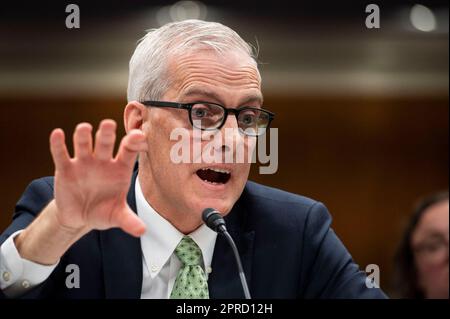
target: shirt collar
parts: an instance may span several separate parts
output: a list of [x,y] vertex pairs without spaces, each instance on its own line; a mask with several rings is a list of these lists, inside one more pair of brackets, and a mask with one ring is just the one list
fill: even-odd
[[[144,197],[139,181],[138,176],[135,183],[136,205],[138,215],[146,225],[147,229],[146,233],[141,238],[141,247],[144,258],[152,278],[156,276],[172,255],[176,247],[185,234],[180,232],[168,221],[156,212]],[[208,271],[211,265],[217,233],[212,230],[204,224],[188,235],[197,243],[202,252],[203,260],[205,268]]]

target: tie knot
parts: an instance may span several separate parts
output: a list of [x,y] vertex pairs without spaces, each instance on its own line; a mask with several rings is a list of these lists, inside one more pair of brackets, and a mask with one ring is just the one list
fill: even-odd
[[187,265],[191,266],[200,265],[200,263],[202,256],[201,250],[198,246],[193,239],[185,235],[175,249],[175,254],[179,259],[183,265]]

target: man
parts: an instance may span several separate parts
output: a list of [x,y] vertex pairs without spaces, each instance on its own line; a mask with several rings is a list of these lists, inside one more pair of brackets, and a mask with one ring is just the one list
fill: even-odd
[[[195,133],[199,131],[220,135],[220,143],[213,148],[223,158],[234,154],[237,147],[242,147],[247,155],[255,149],[257,136],[269,128],[273,114],[262,108],[261,78],[250,46],[229,28],[217,23],[188,20],[169,24],[148,33],[137,47],[131,60],[127,104],[124,111],[124,123],[127,134],[121,141],[117,155],[113,157],[116,123],[110,119],[102,121],[92,141],[92,125],[85,123],[79,124],[74,131],[74,158],[69,158],[63,131],[57,128],[50,135],[50,148],[55,166],[55,176],[32,181],[17,204],[13,222],[0,238],[0,287],[2,297],[42,298],[47,297],[70,298],[244,298],[232,251],[224,239],[203,224],[201,214],[205,208],[212,207],[225,216],[228,228],[237,245],[252,298],[385,298],[378,288],[367,288],[364,276],[330,227],[331,219],[325,207],[319,202],[247,181],[250,167],[250,161],[210,163],[194,158],[188,163],[174,163],[171,151],[176,142],[169,137],[175,129],[186,129],[192,139],[189,149],[197,142],[201,143],[201,154],[206,152],[207,139],[195,139]],[[235,133],[222,135],[227,129]]]

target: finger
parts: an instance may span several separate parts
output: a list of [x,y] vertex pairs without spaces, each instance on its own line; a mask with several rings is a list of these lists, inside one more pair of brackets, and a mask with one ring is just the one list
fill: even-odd
[[138,130],[132,130],[122,139],[116,158],[118,162],[120,162],[128,167],[132,168],[136,160],[136,157],[139,152],[147,151],[148,146],[146,141],[145,136],[142,131]]
[[120,214],[117,220],[113,221],[113,224],[117,225],[119,227],[124,231],[128,233],[133,236],[137,237],[141,236],[145,233],[146,229],[146,226],[144,222],[128,207],[128,209],[122,214]]
[[116,121],[108,119],[102,121],[99,126],[99,128],[96,134],[95,147],[94,155],[96,159],[103,160],[108,160],[112,159],[112,158],[116,136]]
[[55,170],[63,170],[70,162],[70,157],[65,142],[65,138],[64,131],[60,128],[53,130],[50,136],[50,149],[51,153],[55,166]]
[[81,123],[77,125],[77,126],[73,135],[74,153],[74,157],[81,160],[86,159],[92,156],[92,128],[91,124],[87,123]]

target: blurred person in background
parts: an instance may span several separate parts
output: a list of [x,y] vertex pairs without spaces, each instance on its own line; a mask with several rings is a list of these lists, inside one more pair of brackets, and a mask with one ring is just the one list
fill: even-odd
[[396,274],[395,279],[395,284],[397,292],[401,298],[414,298],[418,299],[427,298],[441,299],[449,297],[449,195],[447,191],[428,196],[419,202],[409,222],[395,257]]

